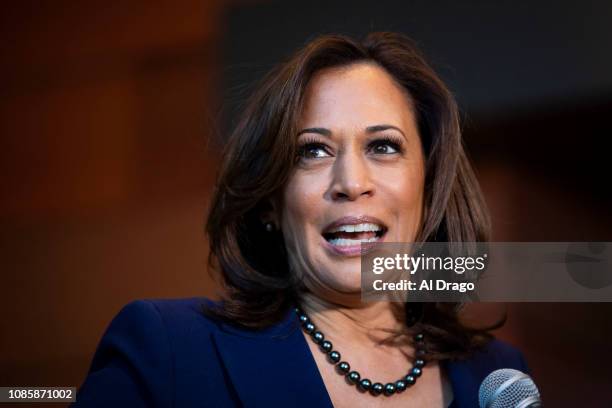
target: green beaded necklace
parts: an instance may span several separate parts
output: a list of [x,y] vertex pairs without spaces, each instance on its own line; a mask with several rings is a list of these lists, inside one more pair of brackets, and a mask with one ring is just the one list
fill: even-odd
[[349,384],[356,385],[356,389],[362,392],[369,392],[375,396],[383,394],[389,396],[402,392],[415,384],[417,380],[422,374],[422,370],[426,363],[423,357],[425,354],[424,337],[423,333],[418,333],[413,337],[417,345],[416,353],[417,358],[407,375],[394,382],[390,382],[384,385],[379,382],[373,382],[367,378],[362,379],[360,373],[354,370],[351,371],[350,364],[345,361],[341,361],[341,356],[339,352],[333,349],[332,343],[326,339],[323,333],[317,329],[308,316],[300,309],[296,307],[295,311],[303,329],[310,337],[315,344],[317,344],[322,352],[327,355],[329,362],[337,368],[338,372],[346,377]]

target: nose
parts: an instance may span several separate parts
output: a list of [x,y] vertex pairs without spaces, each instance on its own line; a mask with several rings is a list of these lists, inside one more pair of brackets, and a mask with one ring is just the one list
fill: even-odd
[[333,178],[331,188],[331,196],[334,201],[341,200],[355,201],[362,196],[371,196],[374,192],[374,187],[371,178],[371,171],[368,167],[366,159],[358,154],[350,152],[345,152],[339,155],[335,162],[332,170],[333,174]]

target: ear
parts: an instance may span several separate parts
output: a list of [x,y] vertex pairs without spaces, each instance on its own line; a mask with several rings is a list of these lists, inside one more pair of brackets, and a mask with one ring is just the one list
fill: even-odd
[[261,221],[264,226],[269,223],[271,223],[275,231],[280,229],[280,214],[279,210],[280,206],[277,199],[274,197],[270,197],[260,204],[259,216]]

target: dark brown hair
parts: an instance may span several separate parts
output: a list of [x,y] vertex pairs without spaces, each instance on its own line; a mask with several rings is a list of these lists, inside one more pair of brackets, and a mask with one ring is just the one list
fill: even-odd
[[[208,314],[246,327],[261,328],[279,321],[296,299],[300,281],[289,272],[287,255],[281,232],[272,234],[266,232],[260,218],[270,199],[278,194],[286,184],[295,162],[297,126],[307,84],[316,72],[325,68],[345,66],[360,62],[374,63],[385,69],[409,94],[415,107],[418,128],[424,150],[426,162],[424,201],[425,217],[416,241],[467,242],[488,241],[490,225],[488,213],[480,190],[462,145],[458,109],[453,96],[426,61],[410,39],[398,33],[380,32],[370,34],[361,42],[339,35],[326,35],[316,38],[266,75],[248,100],[226,146],[206,226],[210,242],[210,262],[220,274],[225,294],[222,308],[207,310]],[[440,359],[466,356],[490,337],[484,329],[468,328],[459,321],[459,305],[454,303],[426,303],[417,308],[420,318],[413,329],[424,331],[428,337],[429,358]],[[414,316],[414,304],[405,303],[410,316]]]

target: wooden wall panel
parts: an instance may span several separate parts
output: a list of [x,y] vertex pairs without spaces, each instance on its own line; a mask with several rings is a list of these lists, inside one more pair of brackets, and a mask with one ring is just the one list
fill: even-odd
[[214,295],[215,287],[206,273],[207,244],[203,230],[207,202],[217,165],[218,147],[210,141],[218,104],[219,36],[222,5],[221,1],[102,2],[48,1],[35,4],[17,3],[3,7],[0,30],[3,36],[0,99],[0,251],[2,262],[0,293],[3,322],[0,337],[0,384],[80,386],[100,337],[111,319],[125,303],[138,298]]

